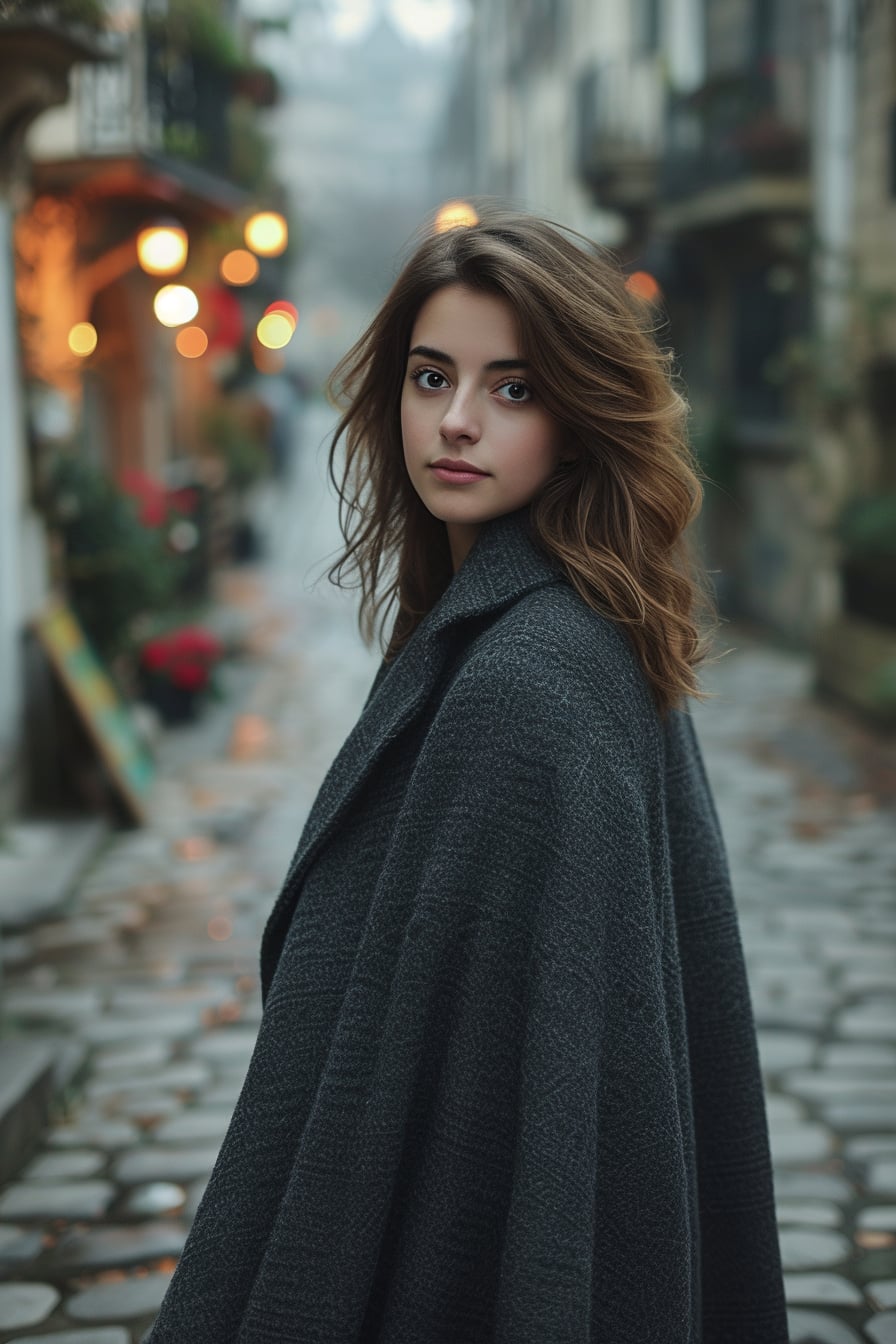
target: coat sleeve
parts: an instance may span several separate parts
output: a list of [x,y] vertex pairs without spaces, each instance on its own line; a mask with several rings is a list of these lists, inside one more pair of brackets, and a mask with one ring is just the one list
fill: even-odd
[[462,1300],[493,1328],[498,1344],[583,1344],[606,1339],[618,1344],[682,1344],[696,1338],[696,1251],[680,1003],[669,1000],[663,953],[669,891],[662,864],[656,735],[649,720],[638,734],[613,710],[614,691],[587,690],[583,675],[572,679],[505,663],[471,665],[452,683],[421,750],[378,887],[373,922],[383,940],[383,965],[390,964],[396,929],[402,930],[368,1093],[368,1114],[391,1118],[407,1134],[378,1281],[384,1323],[416,1320],[417,1338],[467,1338],[442,1333]]

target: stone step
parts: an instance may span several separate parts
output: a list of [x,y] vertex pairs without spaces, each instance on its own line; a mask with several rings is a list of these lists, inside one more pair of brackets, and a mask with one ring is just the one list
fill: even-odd
[[56,1051],[45,1041],[8,1038],[0,1040],[0,1184],[7,1182],[17,1173],[32,1154],[46,1124],[56,1087],[55,1075],[57,1063]]

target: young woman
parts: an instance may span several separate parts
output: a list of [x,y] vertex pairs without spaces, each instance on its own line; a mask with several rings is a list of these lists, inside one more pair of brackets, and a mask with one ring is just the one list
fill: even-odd
[[702,651],[684,535],[701,495],[686,445],[684,404],[617,266],[579,238],[536,218],[490,211],[476,225],[424,238],[375,319],[336,373],[346,408],[335,439],[347,445],[341,491],[346,550],[330,576],[353,564],[362,581],[361,625],[369,639],[383,604],[398,603],[390,638],[362,714],[321,787],[263,939],[264,1015],[246,1083],[150,1344],[787,1344],[765,1111],[752,1013],[722,841],[686,704]]

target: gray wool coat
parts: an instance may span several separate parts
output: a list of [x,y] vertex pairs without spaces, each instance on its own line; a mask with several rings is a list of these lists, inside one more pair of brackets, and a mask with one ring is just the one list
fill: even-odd
[[395,661],[380,667],[361,715],[320,788],[264,936],[262,954],[264,1014],[245,1084],[181,1260],[149,1340],[162,1344],[787,1344],[767,1130],[753,1018],[722,840],[690,718],[683,710],[660,721],[636,657],[617,626],[594,613],[532,543],[525,508],[485,524],[465,562]]

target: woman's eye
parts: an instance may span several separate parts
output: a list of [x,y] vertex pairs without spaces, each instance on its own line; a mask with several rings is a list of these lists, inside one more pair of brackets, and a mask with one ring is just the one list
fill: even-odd
[[447,380],[442,374],[435,370],[427,369],[420,369],[411,375],[411,379],[417,386],[427,390],[440,390],[447,385]]
[[532,395],[531,389],[525,382],[519,381],[512,381],[501,385],[497,392],[507,395],[502,398],[514,402],[525,402],[531,399]]

